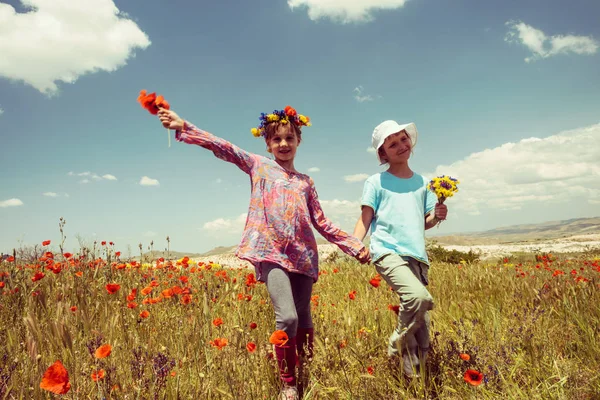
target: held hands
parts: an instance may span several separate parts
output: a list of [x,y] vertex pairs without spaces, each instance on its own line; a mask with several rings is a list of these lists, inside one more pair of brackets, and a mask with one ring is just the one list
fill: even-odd
[[363,249],[357,254],[355,258],[362,264],[367,264],[371,262],[371,258],[369,250],[367,247],[363,247]]
[[158,112],[158,116],[163,126],[168,129],[178,130],[182,130],[184,127],[184,120],[181,118],[172,110],[160,109]]
[[435,218],[440,221],[441,221],[445,220],[447,216],[448,210],[446,205],[442,203],[436,203],[434,213]]

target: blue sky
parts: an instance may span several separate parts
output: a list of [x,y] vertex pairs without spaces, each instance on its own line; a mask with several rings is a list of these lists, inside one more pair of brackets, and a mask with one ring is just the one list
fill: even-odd
[[58,242],[58,217],[66,218],[67,248],[77,248],[76,235],[88,244],[95,240],[114,241],[123,252],[154,241],[155,248],[164,248],[169,234],[173,250],[202,252],[219,245],[233,245],[239,240],[250,195],[247,175],[201,148],[173,142],[169,149],[166,130],[135,102],[141,88],[163,94],[180,116],[252,152],[266,155],[264,142],[249,134],[260,113],[290,105],[313,119],[297,155],[296,168],[313,176],[327,215],[350,232],[358,215],[364,178],[381,170],[370,147],[372,129],[385,119],[416,123],[420,133],[410,167],[426,176],[449,174],[461,179],[460,192],[448,202],[450,217],[434,234],[483,230],[507,225],[600,215],[600,24],[600,3],[590,0],[534,1],[315,0],[262,0],[250,2],[65,0],[0,1],[0,133],[3,145],[0,161],[0,251],[49,239]]

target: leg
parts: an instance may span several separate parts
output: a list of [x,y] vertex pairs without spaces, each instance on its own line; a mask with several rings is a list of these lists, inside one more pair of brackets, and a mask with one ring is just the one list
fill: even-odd
[[425,315],[427,311],[433,308],[433,299],[425,287],[421,279],[421,274],[414,272],[409,258],[403,258],[397,255],[388,255],[376,263],[376,269],[381,276],[400,297],[400,309],[397,327],[389,339],[388,356],[393,356],[402,353],[405,373],[412,375],[412,368],[418,366],[419,362],[417,354],[418,344],[415,334],[425,322]]
[[280,371],[281,380],[288,386],[296,386],[296,380],[295,372],[297,359],[296,350],[296,333],[298,321],[289,275],[286,271],[274,264],[266,263],[262,263],[262,273],[275,311],[276,329],[285,331],[288,335],[289,339],[285,345],[280,346],[276,345],[275,350]]
[[307,355],[310,360],[313,355],[313,347],[314,333],[311,312],[311,308],[310,301],[312,293],[313,279],[305,275],[291,273],[290,279],[296,310],[298,317],[298,324],[296,342],[299,357],[303,358]]

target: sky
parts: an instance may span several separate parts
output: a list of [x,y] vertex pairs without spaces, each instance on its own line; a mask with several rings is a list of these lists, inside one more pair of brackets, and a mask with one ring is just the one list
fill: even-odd
[[137,254],[140,242],[144,248],[166,249],[168,235],[172,251],[201,252],[239,242],[249,201],[249,176],[201,147],[168,140],[167,130],[135,101],[141,88],[162,94],[181,117],[249,151],[267,156],[264,141],[250,135],[261,113],[291,105],[312,119],[313,127],[305,128],[294,166],[313,177],[326,216],[351,233],[360,212],[360,199],[365,178],[382,171],[370,146],[373,127],[387,119],[415,123],[420,133],[409,166],[423,176],[450,175],[460,180],[459,192],[448,201],[449,219],[427,233],[431,235],[488,230],[502,226],[600,215],[600,2],[593,0],[426,1],[422,0],[291,0],[213,1],[14,0],[0,2],[0,232],[0,252],[49,240],[60,242],[59,217],[65,218],[66,249],[98,241],[114,241],[116,249]]

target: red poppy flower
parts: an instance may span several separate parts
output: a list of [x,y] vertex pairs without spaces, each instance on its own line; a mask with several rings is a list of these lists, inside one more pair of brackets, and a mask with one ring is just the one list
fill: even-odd
[[40,280],[45,277],[45,274],[42,272],[38,272],[30,279],[34,282]]
[[465,361],[469,361],[471,357],[470,356],[470,355],[465,353],[461,353],[459,356],[461,359]]
[[355,300],[357,292],[358,291],[354,290],[350,292],[349,292],[348,296],[350,300]]
[[464,381],[474,386],[478,386],[479,385],[483,382],[483,378],[484,378],[483,374],[475,370],[469,369],[464,374]]
[[155,92],[148,94],[146,90],[141,90],[137,100],[143,108],[144,108],[152,114],[155,115],[157,114],[160,108],[170,109],[170,105],[164,98],[162,95],[157,96]]
[[254,353],[256,351],[256,347],[257,347],[255,343],[251,342],[249,342],[246,346],[247,351],[250,353]]
[[228,344],[228,339],[224,338],[217,338],[215,339],[210,341],[210,343],[213,347],[217,347],[220,351],[221,350]]
[[102,241],[101,244],[103,246],[107,245],[106,244],[106,241]]
[[144,319],[149,317],[150,314],[149,311],[145,310],[140,313],[140,317]]
[[181,297],[180,303],[184,305],[190,304],[192,300],[191,295],[187,294],[186,294]]
[[290,106],[289,105],[284,108],[284,110],[285,114],[290,117],[295,117],[297,114],[296,110]]
[[92,371],[91,377],[94,382],[98,382],[96,381],[101,380],[105,377],[105,371],[104,369],[100,369],[100,370],[93,372]]
[[215,318],[212,322],[212,323],[215,327],[219,327],[220,326],[224,323],[222,319],[223,318]]
[[249,325],[249,328],[252,330],[257,328],[257,324],[255,322],[251,322]]
[[100,359],[108,357],[111,354],[112,350],[112,346],[109,344],[105,344],[96,349],[96,350],[94,354],[96,358]]
[[275,331],[274,331],[269,340],[270,343],[276,345],[282,346],[286,344],[288,342],[289,338],[286,332],[282,330],[277,330]]
[[372,286],[376,288],[380,286],[381,278],[382,277],[378,274],[368,282],[372,285]]
[[9,256],[7,259],[8,262],[14,262],[15,260],[14,256]]
[[113,294],[120,290],[120,285],[115,283],[109,283],[111,284],[107,284],[105,287],[109,294]]
[[63,365],[58,359],[57,361],[46,370],[40,383],[40,388],[53,393],[58,394],[66,394],[70,389],[71,385],[69,379],[68,372]]
[[374,367],[370,366],[367,367],[367,372],[369,375],[373,375],[374,373]]
[[51,240],[46,240],[42,242],[42,246],[47,246],[51,244]]
[[63,256],[67,259],[71,258],[73,255],[72,253],[67,253],[69,252],[63,254]]
[[77,310],[77,306],[71,306],[70,309],[72,312],[76,312]]

